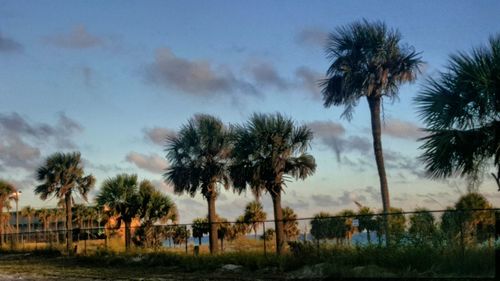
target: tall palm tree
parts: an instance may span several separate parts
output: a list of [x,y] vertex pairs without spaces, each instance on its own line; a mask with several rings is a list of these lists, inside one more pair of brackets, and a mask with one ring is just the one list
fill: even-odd
[[401,34],[396,30],[389,29],[383,22],[370,22],[363,20],[338,28],[329,35],[326,51],[331,64],[326,74],[327,78],[322,83],[322,93],[325,107],[336,106],[345,106],[342,116],[350,120],[355,107],[361,98],[366,97],[370,111],[374,153],[379,176],[383,208],[385,214],[389,211],[390,203],[387,179],[384,163],[381,135],[381,106],[384,98],[394,101],[398,96],[399,86],[404,83],[414,81],[422,63],[418,53],[412,48],[401,44]]
[[36,211],[35,209],[30,206],[26,206],[22,209],[21,210],[21,215],[27,218],[28,222],[28,232],[31,232],[32,220],[35,215]]
[[283,211],[281,205],[281,195],[285,181],[292,177],[303,180],[315,172],[316,165],[313,156],[306,153],[310,145],[313,135],[310,129],[305,126],[296,126],[293,120],[280,114],[254,114],[244,126],[235,126],[233,136],[234,147],[232,153],[233,162],[231,166],[231,176],[236,190],[243,191],[248,187],[253,190],[254,194],[259,194],[261,190],[269,193],[273,202],[276,236],[276,247],[278,255],[282,253],[284,246]]
[[37,180],[43,183],[35,187],[35,194],[39,194],[41,199],[45,200],[50,196],[54,196],[60,199],[64,198],[66,213],[66,233],[67,239],[66,248],[69,253],[72,248],[72,210],[73,194],[79,194],[83,199],[87,200],[87,194],[94,185],[96,179],[91,175],[85,175],[81,159],[81,155],[78,151],[72,153],[57,153],[53,154],[46,159],[44,164],[37,169]]
[[[11,184],[8,182],[1,179],[0,180],[0,218],[3,217],[3,209],[5,206],[7,202],[7,205],[10,199],[11,201],[11,195],[18,190]],[[3,242],[3,234],[4,236],[3,229],[4,231],[3,225],[0,229],[0,247]]]
[[183,126],[177,135],[169,138],[166,145],[167,157],[171,165],[164,175],[165,181],[174,185],[174,192],[177,194],[189,193],[193,197],[198,191],[204,196],[208,204],[208,218],[210,226],[209,236],[210,252],[215,254],[218,250],[218,247],[215,203],[219,190],[219,186],[229,187],[228,165],[229,147],[228,131],[224,125],[219,119],[209,115],[197,115],[189,120],[187,124]]
[[493,164],[497,174],[492,174],[500,191],[500,74],[500,35],[490,38],[488,46],[473,49],[472,53],[460,53],[451,56],[445,72],[440,73],[437,79],[429,78],[424,89],[415,99],[420,115],[427,127],[428,135],[421,140],[425,141],[420,148],[424,150],[421,159],[426,163],[426,169],[432,178],[442,178],[458,174],[469,179],[472,187],[482,178],[483,172],[488,171]]
[[117,222],[121,223],[123,221],[125,225],[125,247],[127,251],[130,249],[131,241],[131,232],[130,228],[133,219],[138,217],[140,212],[141,204],[139,193],[139,184],[137,179],[137,175],[120,174],[113,178],[109,178],[103,182],[101,189],[96,198],[97,204],[102,207],[107,206],[113,214],[117,216]]
[[245,222],[251,226],[250,228],[254,231],[254,237],[256,241],[257,239],[257,230],[261,222],[266,220],[267,216],[266,212],[263,210],[263,206],[260,202],[255,200],[255,201],[250,202],[246,205],[244,213],[244,218]]

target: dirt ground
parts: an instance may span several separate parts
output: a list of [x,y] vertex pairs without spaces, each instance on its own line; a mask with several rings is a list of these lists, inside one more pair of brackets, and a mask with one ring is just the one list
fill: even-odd
[[192,280],[280,280],[284,277],[271,274],[265,274],[242,272],[228,272],[219,270],[212,272],[180,272],[176,267],[156,267],[140,268],[136,267],[132,268],[122,267],[103,267],[87,266],[76,263],[73,258],[63,257],[38,257],[27,254],[9,254],[0,256],[0,280],[40,280],[45,281],[60,280],[71,281],[82,280],[86,281],[91,280]]

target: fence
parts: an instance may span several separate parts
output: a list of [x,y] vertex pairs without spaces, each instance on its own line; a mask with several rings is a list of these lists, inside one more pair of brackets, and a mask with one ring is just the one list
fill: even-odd
[[[286,248],[292,251],[302,243],[314,244],[317,248],[339,246],[346,247],[375,245],[414,246],[426,245],[434,247],[457,247],[464,251],[468,248],[477,247],[494,247],[499,237],[499,209],[469,209],[467,210],[444,210],[401,212],[393,212],[389,214],[355,214],[347,211],[342,215],[332,216],[324,214],[309,218],[290,218],[282,220]],[[92,228],[76,228],[71,231],[59,230],[1,233],[0,246],[28,250],[55,248],[64,249],[68,235],[71,235],[76,251],[80,253],[87,253],[101,249],[125,251],[124,227],[117,228],[101,226]],[[208,223],[160,225],[146,225],[131,227],[133,247],[147,249],[153,251],[169,251],[193,254],[208,252]],[[275,252],[275,220],[248,222],[213,222],[217,225],[218,245],[221,252],[260,252],[266,255]]]

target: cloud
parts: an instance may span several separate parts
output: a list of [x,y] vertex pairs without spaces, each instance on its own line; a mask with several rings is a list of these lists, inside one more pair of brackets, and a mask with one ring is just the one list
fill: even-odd
[[310,196],[310,200],[312,201],[314,206],[325,207],[330,207],[335,206],[336,201],[331,195],[325,194],[314,194]]
[[313,98],[319,100],[322,98],[321,93],[321,89],[319,84],[325,77],[324,75],[305,66],[301,66],[296,69],[295,74],[296,78],[300,83],[300,87],[312,94]]
[[160,191],[167,193],[173,193],[174,191],[174,189],[172,185],[165,183],[165,181],[161,180],[151,180],[152,184]]
[[300,45],[306,46],[310,46],[324,48],[328,38],[328,32],[325,31],[319,28],[308,27],[301,30],[296,34],[295,38],[295,42]]
[[160,127],[155,127],[151,128],[144,128],[142,131],[144,135],[144,140],[160,146],[164,146],[165,144],[167,139],[176,135],[176,132],[172,130],[166,128]]
[[72,30],[67,33],[63,33],[45,37],[45,41],[48,43],[61,48],[74,49],[83,49],[101,46],[104,44],[103,38],[99,37],[88,32],[85,26],[81,25],[76,25]]
[[320,207],[326,207],[333,208],[337,207],[342,206],[354,205],[354,201],[366,202],[366,197],[362,193],[364,192],[358,190],[346,191],[344,190],[341,195],[335,198],[328,194],[314,194],[310,196],[310,200],[313,204],[313,206]]
[[168,48],[160,48],[156,50],[156,54],[153,62],[147,65],[145,74],[147,80],[157,85],[167,88],[173,88],[189,94],[200,96],[211,96],[222,93],[225,94],[232,94],[236,92],[255,94],[256,90],[252,85],[236,78],[234,74],[225,66],[215,66],[208,61],[198,60],[189,60],[177,56]]
[[269,62],[256,60],[251,60],[253,61],[248,62],[244,69],[248,72],[259,86],[265,86],[274,87],[280,90],[286,90],[290,86],[288,81],[279,75],[279,74],[273,65]]
[[11,114],[0,113],[0,148],[0,161],[5,167],[20,168],[31,170],[36,166],[41,155],[41,151],[38,145],[50,145],[55,146],[60,149],[63,148],[74,148],[76,147],[71,138],[77,133],[83,131],[83,127],[79,123],[65,115],[65,113],[59,113],[57,122],[54,126],[44,123],[34,123],[30,122],[16,112],[9,113]]
[[363,153],[365,153],[370,150],[371,145],[369,139],[364,137],[354,136],[344,137],[346,131],[344,127],[339,123],[331,121],[314,121],[309,123],[308,122],[308,126],[314,133],[315,138],[319,139],[321,143],[331,149],[336,153],[337,160],[340,161],[342,152],[357,151]]
[[426,178],[426,173],[423,167],[423,163],[415,157],[408,156],[398,152],[390,150],[386,150],[384,153],[384,158],[385,164],[387,169],[403,170],[419,178]]
[[392,137],[397,138],[415,140],[424,136],[424,132],[414,123],[406,121],[395,119],[388,119],[386,124],[383,128],[383,133]]
[[134,164],[139,168],[146,170],[153,173],[160,173],[158,174],[164,173],[166,168],[168,167],[168,163],[165,159],[154,153],[147,155],[142,154],[135,152],[129,152],[126,157],[126,161]]
[[23,46],[18,42],[10,38],[3,36],[0,32],[0,52],[7,52],[11,53],[14,52],[19,52],[23,50]]

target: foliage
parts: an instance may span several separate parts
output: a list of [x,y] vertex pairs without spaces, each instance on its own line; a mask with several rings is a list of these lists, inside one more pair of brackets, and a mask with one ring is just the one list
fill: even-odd
[[198,238],[199,242],[198,243],[200,246],[202,243],[202,238],[204,235],[209,233],[209,227],[208,218],[197,218],[193,220],[192,225],[192,235],[194,238]]
[[285,238],[286,241],[294,240],[299,236],[300,232],[300,231],[298,227],[299,224],[297,215],[292,208],[288,207],[284,207],[286,208],[283,208],[283,223]]
[[410,225],[408,231],[411,240],[414,244],[418,245],[435,242],[434,239],[437,233],[437,229],[434,217],[432,213],[428,210],[424,208],[419,208],[415,210],[417,213],[410,215],[409,221]]
[[428,78],[425,87],[415,99],[420,115],[427,127],[428,135],[421,140],[425,143],[420,148],[424,150],[421,159],[426,163],[426,169],[432,178],[440,178],[447,177],[457,174],[468,178],[472,184],[480,182],[483,173],[493,165],[497,170],[497,175],[493,174],[500,190],[500,146],[500,74],[500,35],[490,38],[488,45],[473,49],[469,54],[461,52],[451,56],[446,71],[439,73],[439,78]]
[[261,240],[270,241],[274,238],[275,234],[276,233],[274,229],[270,228],[268,230],[267,228],[263,235],[260,236],[260,238]]
[[262,222],[266,220],[267,216],[266,212],[263,210],[263,206],[260,202],[255,200],[256,201],[249,202],[245,207],[244,216],[244,220],[250,227],[254,232],[255,234],[255,239],[257,236],[257,230],[259,226]]

